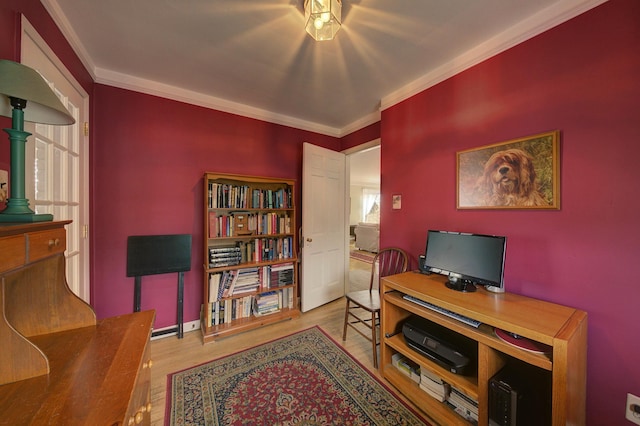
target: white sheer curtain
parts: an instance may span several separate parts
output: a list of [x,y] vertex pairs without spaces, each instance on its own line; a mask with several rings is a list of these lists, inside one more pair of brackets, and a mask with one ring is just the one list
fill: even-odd
[[363,188],[362,195],[362,221],[368,223],[379,223],[379,219],[380,205],[379,207],[380,198],[379,189]]

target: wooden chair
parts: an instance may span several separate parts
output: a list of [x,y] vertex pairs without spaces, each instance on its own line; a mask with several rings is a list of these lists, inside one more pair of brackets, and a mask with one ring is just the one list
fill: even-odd
[[[372,265],[372,269],[369,290],[350,292],[346,294],[346,307],[343,334],[343,341],[346,341],[347,331],[347,327],[351,327],[357,332],[372,342],[374,368],[378,368],[377,355],[377,346],[379,343],[377,336],[377,330],[380,320],[380,303],[379,282],[380,278],[391,275],[407,271],[408,265],[408,257],[405,251],[399,248],[386,248],[379,251],[374,258]],[[362,325],[370,330],[370,335],[366,334],[362,329]],[[374,282],[376,283],[375,289]]]

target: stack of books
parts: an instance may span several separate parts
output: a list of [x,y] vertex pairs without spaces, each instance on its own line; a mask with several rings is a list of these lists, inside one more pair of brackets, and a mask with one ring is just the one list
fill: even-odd
[[406,358],[400,353],[395,353],[392,357],[392,365],[396,367],[399,371],[411,378],[411,379],[417,383],[420,383],[420,368],[417,364]]
[[241,263],[242,259],[242,255],[240,247],[234,246],[229,246],[225,247],[209,247],[209,268],[232,266]]
[[250,267],[248,268],[242,268],[235,271],[235,276],[228,293],[229,296],[233,296],[255,292],[259,289],[260,286],[259,267]]
[[444,402],[447,398],[449,394],[449,385],[443,381],[441,377],[430,371],[425,368],[421,369],[420,384],[420,388],[428,394],[439,401]]
[[282,301],[282,292],[278,291],[270,291],[272,292],[262,293],[255,297],[254,302],[254,315],[258,316],[262,316],[274,313],[279,311],[281,307]]
[[478,421],[478,401],[472,398],[454,387],[452,387],[446,400],[449,405],[461,416],[476,425]]

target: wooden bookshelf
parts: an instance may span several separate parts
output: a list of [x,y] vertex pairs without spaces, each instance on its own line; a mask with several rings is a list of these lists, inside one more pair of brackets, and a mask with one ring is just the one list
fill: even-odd
[[[551,378],[551,424],[558,426],[568,424],[585,424],[587,314],[577,309],[510,293],[495,294],[480,288],[474,293],[457,292],[445,287],[446,277],[438,275],[424,275],[414,271],[382,278],[381,283],[382,300],[381,311],[381,370],[384,377],[430,417],[435,424],[452,425],[468,425],[472,423],[456,413],[451,407],[426,393],[414,382],[392,365],[392,356],[398,353],[438,376],[453,387],[472,397],[478,404],[478,425],[483,426],[489,424],[489,383],[492,377],[506,365],[511,364],[534,366],[540,374],[549,374]],[[468,338],[477,344],[476,364],[469,375],[454,374],[408,346],[402,332],[402,325],[412,314],[445,327]],[[409,295],[481,322],[480,326],[476,328],[423,307],[402,297]],[[549,347],[540,353],[519,348],[500,339],[495,333],[496,329],[504,330]]]
[[297,241],[296,237],[295,180],[231,174],[205,173],[203,180],[204,204],[204,262],[203,303],[201,315],[201,330],[204,343],[252,329],[299,316]]

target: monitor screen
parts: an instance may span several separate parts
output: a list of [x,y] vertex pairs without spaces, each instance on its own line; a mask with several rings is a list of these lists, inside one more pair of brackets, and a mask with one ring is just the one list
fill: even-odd
[[436,273],[448,276],[447,286],[460,291],[475,291],[475,284],[485,285],[488,290],[499,292],[504,291],[503,277],[506,242],[507,237],[443,231],[428,230],[423,271]]

